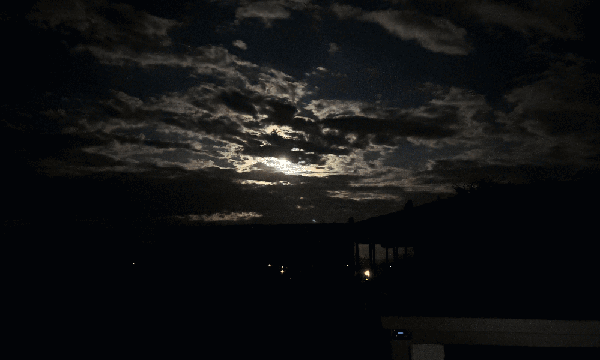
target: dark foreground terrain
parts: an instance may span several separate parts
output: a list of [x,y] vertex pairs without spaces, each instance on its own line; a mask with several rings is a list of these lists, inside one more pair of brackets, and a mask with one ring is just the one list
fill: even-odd
[[[205,268],[192,275],[140,267],[134,269],[132,280],[132,312],[136,326],[132,334],[140,348],[151,352],[168,344],[167,348],[175,352],[192,350],[201,356],[215,348],[221,358],[254,357],[273,359],[334,358],[358,359],[367,356],[374,359],[389,359],[391,355],[385,331],[381,327],[380,319],[377,313],[365,310],[365,297],[360,292],[360,286],[349,278],[337,284],[307,277],[293,283],[264,272],[250,275],[236,272],[220,273],[218,268]],[[245,271],[257,271],[254,267]]]

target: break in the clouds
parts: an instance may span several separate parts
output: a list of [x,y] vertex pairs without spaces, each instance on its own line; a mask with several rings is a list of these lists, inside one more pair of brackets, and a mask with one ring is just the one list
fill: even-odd
[[3,146],[14,188],[29,196],[14,206],[15,213],[32,214],[25,204],[37,198],[47,213],[56,202],[68,204],[72,214],[102,215],[100,209],[111,208],[115,216],[141,214],[208,222],[262,222],[267,223],[344,221],[351,216],[359,220],[397,210],[409,199],[423,203],[452,192],[453,185],[488,177],[501,181],[525,182],[534,177],[552,177],[598,167],[600,128],[597,121],[600,80],[596,59],[590,57],[583,2],[523,2],[520,6],[491,1],[395,1],[347,4],[283,0],[275,1],[214,1],[165,7],[157,2],[137,4],[82,1],[40,2],[18,21],[9,22],[29,46],[7,58],[13,68],[23,67],[22,80],[7,79],[6,87],[12,89],[2,107]]

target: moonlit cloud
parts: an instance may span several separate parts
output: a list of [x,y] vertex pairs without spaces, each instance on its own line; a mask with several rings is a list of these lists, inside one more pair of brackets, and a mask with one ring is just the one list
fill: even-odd
[[262,20],[266,27],[271,27],[273,20],[286,19],[290,16],[290,12],[282,5],[274,1],[261,1],[257,2],[253,2],[241,7],[236,10],[236,19],[254,18],[258,18]]
[[400,197],[390,194],[370,192],[361,192],[339,191],[329,191],[330,196],[335,198],[350,199],[356,201],[381,200],[392,200],[396,201],[400,200]]
[[335,14],[341,19],[347,19],[357,17],[364,13],[363,12],[360,8],[354,7],[350,5],[341,4],[337,3],[333,3],[331,7],[331,11]]
[[240,221],[240,220],[244,221],[256,218],[262,217],[262,215],[254,212],[240,212],[236,213],[232,212],[233,213],[217,213],[209,215],[190,215],[189,218],[196,221],[200,220],[208,222],[235,221]]
[[332,11],[341,19],[353,19],[378,23],[390,33],[404,40],[415,40],[423,47],[434,52],[445,53],[451,55],[467,55],[472,47],[465,42],[466,30],[456,26],[446,19],[442,18],[427,16],[414,11],[402,11],[396,10],[374,11],[370,12],[347,5],[333,4]]
[[328,52],[332,55],[339,51],[340,51],[340,47],[336,44],[334,43],[330,43]]
[[451,55],[466,55],[470,52],[470,47],[465,40],[466,30],[459,28],[446,19],[423,16],[417,13],[412,12],[390,11],[377,11],[366,13],[358,18],[361,20],[376,22],[388,31],[404,40],[415,40],[423,47],[434,52],[445,53]]
[[8,47],[21,49],[7,57],[7,68],[23,69],[18,77],[8,77],[0,125],[11,188],[28,200],[8,206],[23,209],[31,202],[47,208],[63,201],[73,214],[101,215],[100,209],[113,208],[115,218],[131,214],[166,217],[189,221],[275,223],[344,220],[351,216],[361,219],[396,211],[409,199],[421,204],[453,191],[453,185],[488,177],[505,181],[527,182],[536,177],[557,179],[557,175],[598,168],[600,127],[597,120],[600,80],[583,14],[590,13],[584,2],[525,2],[520,6],[492,1],[388,1],[361,7],[334,2],[324,5],[306,0],[210,1],[203,4],[172,4],[167,11],[151,3],[137,5],[74,1],[40,1],[18,20],[7,18],[18,37],[7,37]]
[[304,108],[311,111],[312,111],[314,115],[321,119],[331,116],[350,115],[363,115],[361,110],[366,104],[361,101],[328,100],[324,99],[319,100],[313,100]]
[[232,43],[232,44],[237,47],[243,50],[245,50],[247,49],[247,45],[241,40],[237,40]]

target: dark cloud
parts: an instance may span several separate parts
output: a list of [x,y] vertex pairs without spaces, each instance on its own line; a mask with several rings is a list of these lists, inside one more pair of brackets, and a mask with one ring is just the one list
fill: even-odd
[[218,118],[205,121],[201,121],[197,122],[197,130],[203,131],[208,134],[216,134],[224,136],[228,135],[237,136],[243,133],[243,129],[241,125],[237,122],[227,117],[222,116]]
[[107,116],[118,117],[129,119],[144,116],[145,111],[139,108],[143,105],[143,101],[119,91],[112,91],[112,98],[106,101],[100,101],[99,105],[104,111]]
[[381,152],[377,151],[368,151],[363,154],[363,157],[365,161],[370,161],[379,159],[381,156]]
[[587,0],[516,1],[507,2],[499,1],[459,0],[422,0],[416,1],[404,0],[402,1],[392,1],[394,8],[416,10],[429,14],[434,14],[438,16],[448,16],[454,19],[464,22],[474,18],[489,29],[492,29],[492,25],[505,27],[529,37],[537,35],[550,36],[563,39],[574,39],[579,38],[583,35],[585,27],[586,12],[590,10],[591,2]]
[[518,126],[526,128],[530,132],[537,133],[541,132],[550,136],[558,136],[571,135],[575,136],[581,141],[595,143],[600,126],[597,115],[600,111],[600,74],[586,69],[587,62],[574,56],[567,56],[566,61],[553,64],[551,68],[542,74],[539,80],[522,87],[514,89],[505,97],[517,106],[507,116],[512,122],[512,126]]
[[377,119],[355,116],[343,116],[345,117],[329,118],[322,121],[323,127],[341,130],[345,133],[353,133],[358,135],[363,138],[370,134],[377,136],[372,141],[381,141],[385,143],[391,142],[391,137],[398,136],[404,137],[411,136],[428,139],[441,138],[448,137],[456,134],[456,130],[451,129],[445,126],[432,123],[428,123],[398,118],[399,119]]
[[275,124],[287,124],[292,123],[297,110],[295,106],[290,104],[274,100],[268,100],[264,102],[265,108],[263,108],[263,112],[269,116],[268,121]]
[[25,164],[29,162],[36,162],[41,159],[48,157],[57,157],[68,158],[73,152],[77,152],[86,147],[95,146],[103,146],[109,143],[109,140],[101,138],[93,134],[87,133],[76,133],[44,132],[37,128],[32,128],[28,127],[22,128],[16,127],[6,121],[2,121],[0,127],[2,148],[7,157],[11,159]]
[[[63,179],[54,182],[54,189],[43,193],[38,210],[43,213],[50,213],[52,206],[59,203],[65,208],[61,216],[66,216],[78,211],[88,213],[79,215],[91,217],[104,217],[117,218],[121,216],[125,218],[134,217],[198,214],[222,211],[232,207],[235,200],[235,194],[240,192],[236,186],[222,179],[216,182],[209,177],[201,173],[182,172],[175,168],[163,168],[144,173],[104,173],[100,175],[91,174],[75,178],[70,181]],[[85,206],[86,201],[94,206]],[[83,190],[85,197],[80,194]]]
[[218,96],[218,99],[231,109],[238,112],[249,115],[256,115],[257,112],[254,106],[253,102],[250,97],[245,95],[238,91],[234,90],[225,91]]
[[138,136],[124,136],[114,132],[109,135],[105,138],[113,139],[121,143],[125,143],[143,145],[160,149],[185,149],[189,150],[193,152],[198,152],[192,144],[173,141],[166,141],[154,139],[149,139],[141,138]]
[[583,167],[575,165],[558,165],[548,164],[544,165],[528,164],[503,164],[493,165],[477,160],[453,160],[437,160],[430,170],[421,172],[422,177],[431,183],[446,184],[450,183],[458,186],[462,186],[484,180],[506,183],[518,184],[531,183],[544,180],[570,180]]
[[158,48],[170,45],[172,41],[168,35],[169,30],[179,25],[176,21],[160,18],[135,9],[131,5],[123,4],[112,4],[102,1],[90,3],[91,2],[73,0],[60,2],[50,1],[39,1],[27,17],[33,24],[46,29],[57,29],[67,35],[76,35],[82,44],[90,44],[107,49],[126,48],[136,52],[146,51],[150,48]]
[[[293,130],[301,131],[308,136],[320,136],[321,132],[320,126],[314,121],[299,117],[294,117],[290,122],[286,123],[279,123],[282,125],[286,125],[290,126]],[[270,119],[272,118],[268,118],[267,121]]]
[[539,4],[526,8],[500,2],[490,1],[480,2],[470,1],[465,8],[466,12],[471,12],[479,18],[479,20],[488,24],[492,23],[505,26],[529,36],[535,31],[559,38],[577,38],[581,36],[580,29],[578,29],[577,19],[576,15],[587,1],[575,1],[569,4],[565,1],[530,2]]

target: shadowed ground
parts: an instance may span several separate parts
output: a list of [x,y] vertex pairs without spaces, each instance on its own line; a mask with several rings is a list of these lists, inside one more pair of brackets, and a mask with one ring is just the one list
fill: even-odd
[[366,312],[362,295],[351,281],[337,285],[317,281],[298,283],[293,286],[275,281],[260,281],[212,279],[146,269],[135,273],[134,300],[133,312],[136,318],[136,335],[138,346],[146,351],[165,347],[169,349],[192,349],[201,353],[205,347],[220,349],[224,357],[239,355],[278,359],[323,358],[361,358],[369,353],[371,358],[389,358],[388,342],[381,342],[383,332],[378,314]]

